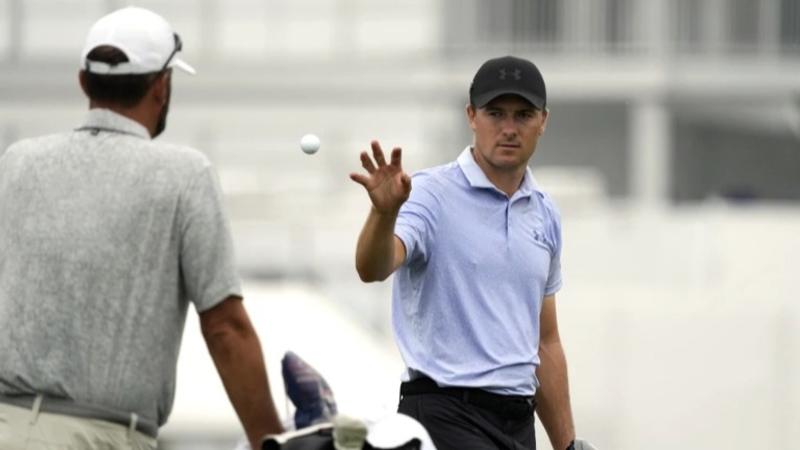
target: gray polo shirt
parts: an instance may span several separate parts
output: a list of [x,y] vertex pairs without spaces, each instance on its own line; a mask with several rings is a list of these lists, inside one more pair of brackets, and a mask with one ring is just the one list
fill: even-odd
[[0,158],[0,395],[42,394],[134,414],[161,425],[167,421],[174,399],[176,363],[188,305],[191,301],[200,313],[231,295],[241,295],[239,279],[235,273],[230,230],[222,206],[222,193],[208,158],[191,148],[152,141],[144,126],[108,110],[91,109],[83,127],[75,131],[21,141],[11,146]]

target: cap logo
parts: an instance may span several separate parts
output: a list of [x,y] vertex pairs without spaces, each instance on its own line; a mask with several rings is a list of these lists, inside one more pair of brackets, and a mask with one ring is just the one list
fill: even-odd
[[[511,76],[516,80],[521,80],[522,76],[521,77],[522,73],[521,69],[518,69],[518,68],[511,71],[510,76]],[[499,72],[499,79],[502,80],[506,80],[508,75],[507,69],[505,68],[501,68]]]

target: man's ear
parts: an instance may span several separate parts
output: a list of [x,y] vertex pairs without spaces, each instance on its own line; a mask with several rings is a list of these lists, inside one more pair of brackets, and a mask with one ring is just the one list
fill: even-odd
[[477,112],[473,104],[467,104],[466,109],[466,114],[470,128],[475,131],[475,119]]
[[544,133],[548,122],[549,116],[549,109],[545,108],[541,113],[543,116],[543,120],[538,132],[540,136]]
[[153,82],[150,88],[150,93],[155,103],[159,105],[164,105],[169,99],[169,84],[171,75],[171,71],[166,71],[161,74],[159,74]]

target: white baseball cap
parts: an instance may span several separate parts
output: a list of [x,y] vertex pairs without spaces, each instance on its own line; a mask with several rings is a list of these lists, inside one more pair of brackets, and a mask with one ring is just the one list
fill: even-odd
[[[197,73],[194,68],[175,56],[182,48],[182,43],[178,35],[164,18],[149,10],[138,7],[127,7],[115,11],[99,19],[90,29],[82,52],[81,68],[94,74],[109,75],[143,74],[158,72],[170,67],[177,67],[191,74]],[[112,46],[123,52],[129,61],[112,65],[107,63],[87,59],[87,55],[98,46]]]

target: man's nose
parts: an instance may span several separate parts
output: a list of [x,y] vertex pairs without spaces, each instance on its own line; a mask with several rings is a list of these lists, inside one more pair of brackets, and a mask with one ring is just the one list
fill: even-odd
[[515,137],[517,134],[517,125],[513,119],[506,119],[501,122],[501,131],[504,137]]

